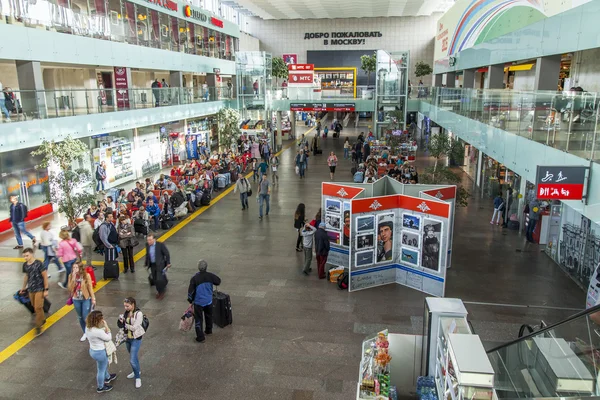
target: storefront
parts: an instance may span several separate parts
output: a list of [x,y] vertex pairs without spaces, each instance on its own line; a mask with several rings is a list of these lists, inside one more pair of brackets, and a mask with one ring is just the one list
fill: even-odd
[[53,212],[52,205],[46,201],[46,184],[48,180],[48,174],[47,169],[36,169],[35,167],[40,161],[41,157],[34,157],[30,154],[35,149],[31,148],[3,153],[0,159],[0,233],[12,229],[9,219],[10,195],[19,195],[19,201],[28,206],[28,221]]
[[497,194],[501,192],[509,186],[516,190],[518,190],[520,186],[520,176],[509,169],[504,165],[489,156],[483,153],[481,167],[481,189],[482,197],[493,199]]
[[95,176],[95,171],[100,163],[104,162],[106,165],[106,172],[105,189],[114,188],[123,183],[127,182],[136,178],[133,153],[134,149],[134,130],[130,129],[109,134],[103,134],[92,136],[90,139],[89,144],[92,150],[92,175]]
[[200,154],[199,148],[206,147],[210,152],[218,150],[218,146],[219,142],[217,134],[217,121],[215,116],[209,116],[204,118],[187,120],[186,135],[185,139],[187,152],[187,157],[191,159],[195,158],[199,158]]
[[464,159],[462,169],[474,182],[477,178],[477,170],[479,155],[479,150],[472,145],[466,144],[465,149]]

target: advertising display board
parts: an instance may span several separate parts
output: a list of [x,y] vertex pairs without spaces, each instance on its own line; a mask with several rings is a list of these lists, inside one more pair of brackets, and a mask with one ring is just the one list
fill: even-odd
[[[349,268],[349,292],[392,283],[401,284],[435,296],[444,296],[446,269],[450,265],[451,253],[454,201],[456,194],[456,186],[414,185],[404,185],[385,177],[370,185],[362,184],[347,184],[341,185],[323,184],[322,213],[330,239],[331,247],[328,263]],[[419,193],[420,198],[401,193]],[[385,190],[393,190],[395,194],[388,194]],[[366,192],[374,195],[366,198]]]
[[536,191],[538,199],[567,200],[580,200],[583,198],[585,185],[587,181],[586,173],[590,167],[578,166],[538,166],[536,174]]

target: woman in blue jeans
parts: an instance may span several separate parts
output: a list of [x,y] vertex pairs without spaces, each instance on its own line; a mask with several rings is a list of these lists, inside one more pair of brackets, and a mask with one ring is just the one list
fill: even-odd
[[96,302],[92,281],[81,261],[73,265],[71,273],[68,278],[68,289],[72,299],[74,307],[77,313],[78,319],[84,335],[81,337],[80,341],[84,342],[87,338],[85,333],[86,327],[86,319],[91,310],[91,306],[95,306]]
[[109,374],[108,369],[109,362],[106,350],[106,342],[113,340],[110,331],[101,311],[93,311],[86,317],[86,335],[90,345],[89,355],[97,362],[97,393],[109,392],[113,388],[109,383],[116,379],[117,374]]
[[130,355],[130,362],[133,372],[126,377],[129,379],[135,379],[135,387],[139,389],[142,385],[140,375],[140,366],[138,354],[145,331],[142,325],[144,316],[142,312],[137,308],[136,301],[133,297],[129,297],[124,300],[124,306],[125,312],[119,316],[117,324],[119,328],[123,329],[126,336],[126,347]]

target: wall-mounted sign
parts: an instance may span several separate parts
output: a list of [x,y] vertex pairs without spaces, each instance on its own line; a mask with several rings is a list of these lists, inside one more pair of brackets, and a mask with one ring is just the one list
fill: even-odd
[[178,11],[178,5],[175,1],[171,0],[146,0],[150,3],[155,4],[157,5],[173,11]]
[[210,21],[212,25],[219,27],[219,28],[223,28],[224,26],[224,25],[223,21],[214,17],[211,17]]
[[355,103],[290,103],[290,111],[355,111]]
[[185,6],[184,7],[183,12],[186,17],[193,18],[201,21],[205,23],[208,19],[207,15],[200,11],[200,10],[190,7],[192,6],[187,5]]
[[293,64],[297,64],[298,60],[297,54],[283,54],[282,57],[284,61],[287,65]]
[[366,32],[327,32],[305,33],[304,38],[305,40],[312,39],[323,39],[323,45],[359,45],[366,44],[366,38],[380,38],[383,36],[381,32],[377,31],[370,31]]
[[314,69],[314,64],[292,64],[288,65],[288,71],[313,71]]
[[586,172],[589,168],[581,166],[538,166],[536,176],[536,193],[538,199],[567,200],[580,200],[584,198],[584,188],[587,181]]
[[213,68],[213,73],[216,74],[220,74],[220,69],[218,68]]

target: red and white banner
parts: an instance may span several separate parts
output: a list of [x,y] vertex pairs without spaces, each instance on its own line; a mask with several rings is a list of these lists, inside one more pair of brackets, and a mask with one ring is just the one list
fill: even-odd
[[117,108],[120,109],[128,109],[130,106],[129,93],[128,70],[126,67],[114,67],[115,79],[116,98]]
[[352,202],[352,214],[363,213],[367,213],[384,210],[400,208],[426,214],[439,216],[444,218],[448,218],[450,214],[450,204],[448,203],[423,199],[415,197],[402,195],[393,195],[389,196],[374,197],[365,199],[357,199]]
[[340,185],[324,182],[322,184],[322,194],[326,196],[339,197],[337,198],[351,199],[355,197],[365,189],[355,187]]
[[289,72],[300,71],[314,71],[314,64],[291,64],[289,65],[288,66],[288,70]]
[[421,192],[434,197],[435,197],[441,200],[448,200],[456,198],[456,192],[457,190],[456,186],[449,186],[451,187],[447,187],[439,189],[434,189]]

